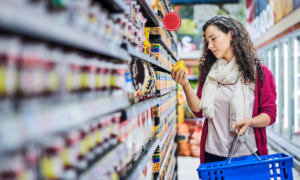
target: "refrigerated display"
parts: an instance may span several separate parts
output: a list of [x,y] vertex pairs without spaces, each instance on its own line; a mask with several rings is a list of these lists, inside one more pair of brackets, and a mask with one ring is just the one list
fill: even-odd
[[295,143],[299,143],[300,141],[300,36],[296,36],[293,40],[294,40],[294,73],[295,71],[294,78],[294,92],[295,96],[294,101],[294,115],[293,130],[292,128],[293,134],[292,141]]
[[260,58],[268,67],[272,72],[275,78],[277,97],[276,101],[277,107],[277,118],[275,124],[267,128],[274,132],[285,140],[300,148],[299,141],[300,143],[300,46],[300,30],[295,30],[297,31],[292,32],[287,35],[282,37],[268,45],[258,50],[258,54]]

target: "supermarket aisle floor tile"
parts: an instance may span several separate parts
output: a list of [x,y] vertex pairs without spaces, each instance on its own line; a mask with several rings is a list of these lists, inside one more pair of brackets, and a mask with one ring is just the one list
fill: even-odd
[[200,159],[199,158],[189,157],[178,156],[178,180],[199,180],[198,175],[196,170],[198,167],[200,163]]

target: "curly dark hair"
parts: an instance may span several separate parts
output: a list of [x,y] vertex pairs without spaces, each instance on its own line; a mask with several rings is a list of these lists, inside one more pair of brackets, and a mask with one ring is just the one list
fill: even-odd
[[[263,67],[261,67],[261,63],[256,54],[256,50],[253,43],[250,38],[248,33],[241,23],[237,21],[230,17],[221,15],[222,16],[216,16],[206,22],[203,26],[203,32],[205,32],[208,26],[213,25],[217,26],[222,32],[227,34],[231,29],[232,33],[232,41],[231,45],[233,46],[234,55],[237,63],[239,67],[239,70],[242,74],[242,82],[247,84],[256,82],[255,71],[257,70],[258,75],[260,80],[263,84],[265,76]],[[216,61],[217,59],[212,52],[208,48],[208,43],[204,33],[203,38],[203,50],[198,69],[199,69],[199,83],[204,84],[206,78],[212,66]]]

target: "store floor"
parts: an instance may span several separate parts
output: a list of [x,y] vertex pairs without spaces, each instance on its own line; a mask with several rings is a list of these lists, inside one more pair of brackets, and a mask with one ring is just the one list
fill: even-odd
[[[199,158],[188,157],[178,156],[178,179],[181,180],[199,180],[198,175],[196,170],[198,167],[200,162]],[[300,172],[293,169],[294,180],[300,180]],[[269,151],[270,154],[274,154],[278,152],[274,151],[271,147],[268,147]]]

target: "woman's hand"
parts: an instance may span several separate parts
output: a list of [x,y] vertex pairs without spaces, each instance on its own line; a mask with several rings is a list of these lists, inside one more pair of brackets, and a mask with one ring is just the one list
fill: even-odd
[[189,84],[189,81],[187,79],[187,73],[185,69],[183,69],[183,71],[181,66],[176,72],[174,67],[172,71],[173,72],[171,72],[173,80],[177,83],[184,87],[185,86]]
[[235,128],[236,128],[234,132],[235,135],[239,135],[237,134],[240,132],[244,135],[250,125],[250,123],[251,119],[244,119],[239,122],[235,124]]

